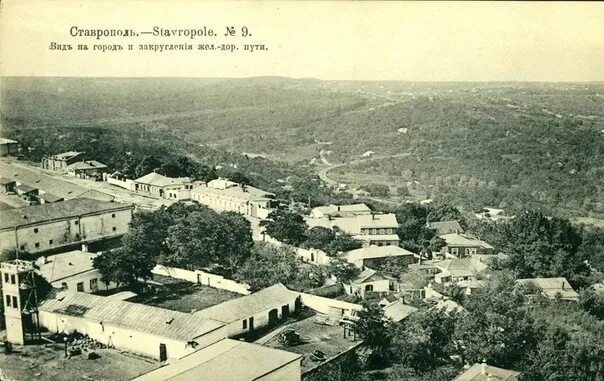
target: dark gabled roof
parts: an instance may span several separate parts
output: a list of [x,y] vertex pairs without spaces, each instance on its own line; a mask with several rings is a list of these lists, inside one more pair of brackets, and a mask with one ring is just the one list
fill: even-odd
[[57,219],[61,219],[74,217],[101,212],[105,212],[113,210],[132,209],[131,205],[96,200],[84,198],[78,198],[56,203],[51,203],[0,211],[0,230],[13,228],[20,226],[40,223]]
[[446,221],[437,221],[428,223],[428,227],[437,231],[437,235],[440,235],[452,233],[463,233],[464,229],[461,226],[457,220],[450,220]]

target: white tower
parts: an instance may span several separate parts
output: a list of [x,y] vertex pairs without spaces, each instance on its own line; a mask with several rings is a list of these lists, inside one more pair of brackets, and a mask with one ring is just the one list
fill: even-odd
[[32,262],[17,259],[12,261],[2,262],[0,266],[0,272],[2,280],[2,292],[6,325],[7,341],[11,343],[23,345],[25,341],[25,332],[28,331],[32,334],[32,340],[34,334],[39,337],[38,321],[37,298],[34,274],[34,268]]

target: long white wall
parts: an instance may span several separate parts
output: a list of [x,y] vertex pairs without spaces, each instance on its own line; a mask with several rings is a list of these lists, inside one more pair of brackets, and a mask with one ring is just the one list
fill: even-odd
[[169,277],[183,280],[219,289],[221,289],[245,295],[250,294],[249,286],[223,277],[219,275],[209,273],[199,270],[192,271],[178,268],[162,266],[163,265],[157,265],[152,271],[152,273]]

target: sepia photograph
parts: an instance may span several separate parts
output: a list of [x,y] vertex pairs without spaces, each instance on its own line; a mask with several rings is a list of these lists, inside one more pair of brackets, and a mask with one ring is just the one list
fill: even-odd
[[0,9],[0,381],[604,381],[604,2],[229,1],[3,0]]

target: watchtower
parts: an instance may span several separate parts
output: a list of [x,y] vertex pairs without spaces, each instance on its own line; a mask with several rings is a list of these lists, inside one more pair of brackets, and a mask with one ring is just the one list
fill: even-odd
[[2,290],[6,325],[7,341],[11,343],[23,345],[25,342],[25,333],[30,332],[31,339],[40,338],[37,304],[38,305],[33,262],[16,259],[11,261],[2,262],[0,266],[0,270],[2,281]]

